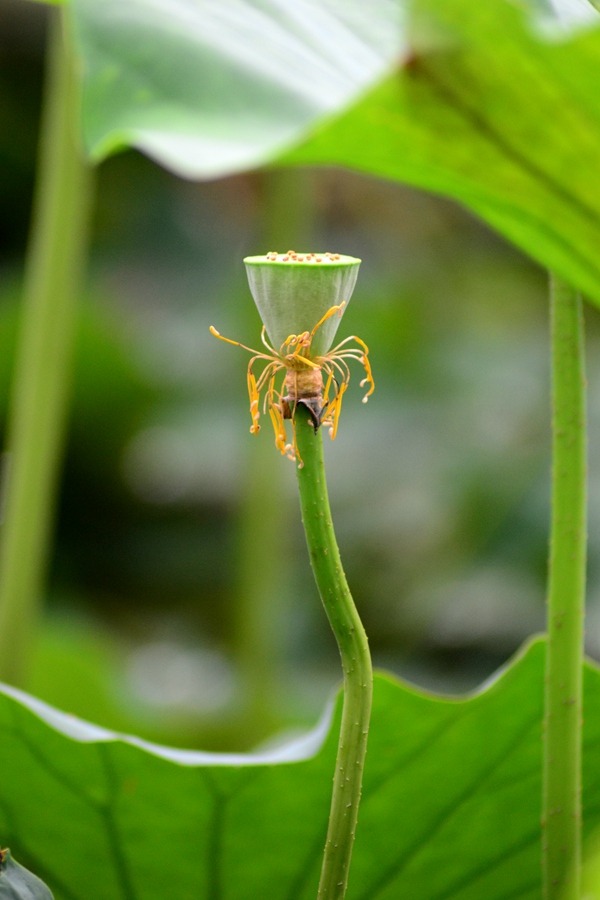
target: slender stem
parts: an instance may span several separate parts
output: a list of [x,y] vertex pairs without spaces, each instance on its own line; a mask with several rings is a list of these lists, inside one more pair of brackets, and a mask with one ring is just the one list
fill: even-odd
[[372,700],[372,670],[367,638],[350,593],[343,570],[333,528],[326,485],[321,432],[315,434],[305,409],[301,404],[296,411],[297,445],[304,464],[297,472],[302,514],[311,563],[321,598],[339,646],[344,674],[344,701],[329,823],[318,895],[319,900],[341,900],[345,896],[359,806]]
[[26,674],[45,571],[58,472],[65,427],[77,296],[87,247],[87,226],[91,195],[91,173],[83,159],[78,138],[79,111],[77,80],[63,12],[54,9],[51,28],[35,202],[25,273],[24,301],[8,422],[8,477],[4,487],[5,513],[0,546],[0,679],[20,684]]
[[581,299],[569,286],[552,276],[551,293],[553,398],[553,446],[552,513],[548,601],[548,627],[544,735],[543,846],[544,897],[549,900],[579,900],[581,863],[581,752],[583,633],[586,555],[586,426],[583,321]]
[[244,481],[238,528],[238,568],[235,625],[237,659],[244,685],[246,705],[243,725],[244,741],[250,747],[282,725],[281,714],[282,653],[281,638],[284,599],[281,586],[285,583],[285,559],[288,551],[285,504],[281,502],[281,468],[273,466],[273,447],[272,434],[264,429],[249,441],[246,466],[250,474]]
[[[244,718],[244,741],[251,746],[285,724],[282,682],[284,678],[282,639],[286,597],[281,587],[285,580],[284,574],[289,551],[288,506],[283,502],[285,463],[273,465],[273,440],[271,428],[263,428],[260,434],[247,440],[248,456],[244,463],[249,476],[242,480],[238,526],[238,567],[235,597],[235,645],[247,701]],[[263,171],[261,179],[262,219],[262,240],[265,247],[309,247],[316,207],[313,172],[296,169]],[[249,343],[262,326],[254,304],[239,304],[238,317],[244,343]]]

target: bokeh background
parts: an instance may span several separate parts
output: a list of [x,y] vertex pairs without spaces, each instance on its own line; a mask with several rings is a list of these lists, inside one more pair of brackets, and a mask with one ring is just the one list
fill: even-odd
[[[431,690],[457,693],[474,689],[508,659],[526,637],[543,628],[549,509],[549,377],[546,273],[463,209],[441,198],[339,169],[266,170],[209,183],[189,183],[176,178],[130,150],[103,163],[98,171],[91,265],[80,317],[71,412],[43,622],[28,689],[49,702],[95,722],[164,742],[210,749],[246,749],[313,724],[340,678],[339,659],[312,581],[295,492],[293,464],[276,454],[269,426],[256,439],[250,435],[245,382],[246,354],[211,338],[208,326],[256,347],[260,330],[243,271],[243,256],[273,249],[329,249],[363,258],[359,281],[339,335],[359,334],[370,347],[377,388],[367,407],[361,403],[360,371],[354,371],[337,440],[326,447],[333,514],[347,574],[371,641],[374,663]],[[20,285],[32,197],[47,12],[40,4],[0,0],[0,418],[4,421],[18,318]],[[590,447],[590,558],[588,652],[600,657],[600,318],[588,307]]]

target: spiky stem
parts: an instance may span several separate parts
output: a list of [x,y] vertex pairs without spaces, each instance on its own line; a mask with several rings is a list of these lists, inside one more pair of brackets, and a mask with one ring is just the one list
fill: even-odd
[[583,322],[581,300],[576,291],[553,276],[551,280],[551,316],[553,395],[553,446],[552,511],[548,602],[548,626],[544,734],[543,843],[543,875],[545,900],[579,900],[581,873],[581,755],[583,632],[586,558],[586,426]]
[[372,670],[367,638],[353,601],[343,570],[333,528],[325,476],[321,431],[315,434],[306,408],[300,404],[296,410],[297,446],[304,465],[297,470],[302,516],[311,563],[319,592],[340,650],[344,677],[344,701],[329,822],[318,894],[319,900],[341,900],[345,895],[358,814],[372,700]]
[[45,570],[55,490],[66,416],[77,294],[86,251],[91,175],[79,145],[77,80],[63,10],[53,10],[36,193],[25,275],[24,301],[8,422],[8,476],[5,488],[5,513],[0,546],[0,680],[19,684],[25,678]]

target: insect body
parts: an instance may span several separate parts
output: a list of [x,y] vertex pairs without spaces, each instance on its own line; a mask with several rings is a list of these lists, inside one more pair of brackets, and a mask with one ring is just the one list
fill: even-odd
[[[310,332],[289,336],[277,352],[266,340],[266,328],[262,328],[261,339],[268,353],[256,351],[238,342],[224,337],[211,325],[210,330],[215,337],[247,350],[252,354],[248,367],[247,379],[252,421],[250,431],[255,435],[260,429],[260,397],[264,389],[263,414],[268,408],[275,434],[275,444],[282,453],[302,464],[298,451],[295,434],[295,408],[302,403],[309,411],[316,432],[321,425],[329,427],[332,439],[336,437],[343,396],[350,380],[349,360],[356,360],[363,365],[366,375],[361,384],[370,386],[362,402],[366,402],[375,388],[368,356],[368,348],[364,342],[355,336],[348,337],[324,355],[311,356],[311,346],[318,329],[333,315],[341,315],[345,303],[331,307]],[[288,444],[284,420],[291,419],[293,435],[292,442]],[[267,362],[258,378],[254,375],[253,367],[259,360]],[[278,389],[277,379],[280,372],[285,372],[284,380]]]

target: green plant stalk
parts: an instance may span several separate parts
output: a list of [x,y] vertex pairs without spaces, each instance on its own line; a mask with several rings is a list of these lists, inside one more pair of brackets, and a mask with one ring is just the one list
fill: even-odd
[[296,410],[297,445],[304,465],[297,472],[302,516],[311,563],[319,592],[340,650],[344,677],[344,700],[329,822],[318,894],[319,900],[340,900],[345,896],[359,807],[372,701],[372,668],[367,638],[353,601],[343,570],[333,528],[325,476],[321,430],[315,433],[305,408],[301,403]]
[[[244,464],[248,474],[242,481],[237,547],[238,565],[234,620],[236,657],[244,685],[246,701],[243,730],[245,744],[252,746],[285,724],[282,686],[285,676],[282,645],[286,599],[281,587],[285,580],[286,559],[289,554],[288,506],[283,500],[283,479],[285,466],[273,464],[273,441],[270,429],[264,428],[260,434],[247,439],[248,456]],[[262,218],[262,244],[267,247],[307,247],[311,245],[315,208],[313,172],[292,169],[265,171],[261,177]],[[249,343],[262,324],[254,304],[239,304],[239,315],[243,342]]]
[[583,320],[581,299],[573,289],[553,276],[551,280],[551,308],[553,407],[552,511],[548,603],[548,634],[545,697],[543,813],[542,817],[544,897],[549,900],[580,900],[581,862],[581,761],[583,638],[586,554],[586,424]]
[[78,84],[63,10],[53,10],[49,41],[48,64],[42,120],[36,192],[26,264],[23,307],[9,410],[3,522],[0,547],[0,680],[20,685],[26,678],[47,561],[56,486],[65,428],[77,299],[86,253],[91,191],[91,173],[83,158],[79,140]]
[[282,726],[281,710],[282,658],[281,643],[283,611],[282,585],[285,581],[285,559],[288,554],[285,504],[281,502],[281,470],[273,465],[273,443],[271,435],[264,428],[258,436],[250,436],[246,464],[249,474],[245,480],[241,501],[237,549],[238,568],[235,625],[237,660],[243,681],[245,705],[243,720],[244,745],[251,747]]

